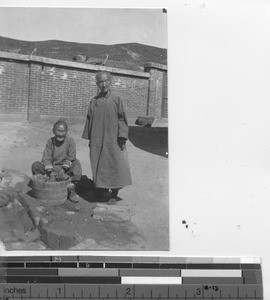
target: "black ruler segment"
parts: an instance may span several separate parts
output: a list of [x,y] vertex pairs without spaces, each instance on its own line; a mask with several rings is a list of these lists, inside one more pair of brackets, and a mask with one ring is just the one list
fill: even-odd
[[25,266],[25,264],[24,263],[12,262],[9,263],[7,262],[3,263],[0,263],[1,268],[2,267],[11,268],[24,268]]
[[185,264],[181,264],[175,263],[177,264],[169,263],[167,264],[160,264],[159,267],[161,269],[187,269],[187,265]]
[[204,264],[192,263],[190,264],[186,264],[186,268],[189,269],[201,269],[201,268],[203,264],[203,268],[206,269],[211,269],[213,268],[213,264]]
[[77,262],[52,262],[51,264],[50,262],[50,267],[53,268],[77,268]]
[[77,266],[77,262],[31,262],[27,263],[26,261],[25,266],[28,268],[76,268]]
[[212,265],[212,269],[241,269],[241,264],[239,263],[226,263],[228,264],[222,263],[224,264],[220,263],[215,263]]
[[132,267],[132,263],[121,262],[115,263],[117,262],[114,262],[110,263],[105,263],[105,268],[118,268],[131,269]]
[[59,277],[60,283],[75,283],[82,284],[80,283],[89,284],[111,284],[109,285],[117,284],[121,284],[121,277]]
[[60,283],[60,280],[58,276],[37,276],[31,275],[33,276],[8,276],[6,279],[6,283],[26,283]]
[[103,263],[89,262],[80,263],[82,262],[79,263],[79,268],[104,268],[104,264]]
[[261,265],[259,264],[241,264],[241,269],[261,269]]
[[27,268],[50,268],[51,266],[50,262],[31,262],[27,263],[26,261],[25,266]]
[[194,258],[172,257],[108,256],[37,256],[33,257],[23,256],[6,257],[0,256],[0,300],[23,299],[42,300],[67,299],[72,300],[89,299],[93,300],[98,299],[122,300],[126,299],[151,300],[203,299],[240,300],[246,299],[253,300],[263,300],[263,284],[260,258]]
[[133,266],[131,267],[135,268],[148,269],[146,268],[153,269],[159,269],[159,264],[157,263],[133,263]]
[[33,268],[35,269],[27,268],[22,268],[18,269],[14,268],[9,268],[11,269],[6,269],[6,275],[9,276],[49,276],[57,276],[58,274],[58,269],[48,268]]

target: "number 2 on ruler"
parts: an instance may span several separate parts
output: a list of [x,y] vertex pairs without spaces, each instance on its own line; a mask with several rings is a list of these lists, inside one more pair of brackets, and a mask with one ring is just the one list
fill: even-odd
[[130,288],[126,288],[126,291],[125,296],[130,295],[131,295],[131,289]]

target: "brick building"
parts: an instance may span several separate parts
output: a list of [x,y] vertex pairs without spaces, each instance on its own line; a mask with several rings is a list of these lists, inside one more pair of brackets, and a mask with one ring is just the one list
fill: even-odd
[[134,124],[134,122],[138,116],[150,116],[156,119],[167,118],[167,66],[154,63],[149,63],[145,65],[144,72],[133,71],[67,61],[58,60],[34,56],[29,56],[11,53],[0,52],[0,120],[25,120],[34,121],[51,119],[54,120],[60,117],[77,120],[84,120],[90,99],[94,97],[98,91],[95,81],[95,75],[97,71],[106,70],[112,73],[113,77],[112,89],[117,91],[123,100],[125,105],[130,124]]

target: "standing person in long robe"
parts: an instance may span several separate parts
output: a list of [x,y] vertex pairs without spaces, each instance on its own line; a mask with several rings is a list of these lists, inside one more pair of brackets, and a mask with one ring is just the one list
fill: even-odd
[[111,197],[108,204],[115,204],[119,189],[132,184],[131,176],[126,148],[126,141],[128,138],[128,124],[125,113],[123,103],[120,97],[111,92],[110,88],[111,82],[111,74],[106,71],[102,71],[96,74],[96,82],[100,90],[99,94],[91,100],[89,106],[82,138],[89,139],[90,157],[93,179],[96,189],[95,198],[102,199],[105,191],[111,190]]

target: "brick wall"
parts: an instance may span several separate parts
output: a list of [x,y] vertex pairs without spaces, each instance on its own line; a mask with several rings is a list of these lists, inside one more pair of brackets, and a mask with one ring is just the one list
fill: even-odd
[[45,119],[49,117],[56,117],[63,116],[71,118],[85,118],[89,100],[95,96],[97,90],[94,79],[94,73],[81,71],[76,69],[66,68],[59,66],[35,64],[31,64],[30,79],[30,87],[29,108],[28,119],[34,121],[40,118]]
[[155,63],[149,63],[145,65],[145,72],[150,72],[149,87],[148,112],[148,115],[158,119],[163,117],[167,117],[167,67],[163,65]]
[[11,61],[0,60],[0,113],[26,115],[28,106],[28,96],[29,68],[27,63],[23,63],[19,61],[9,62]]
[[[69,119],[84,120],[88,106],[89,100],[97,94],[98,90],[95,81],[95,75],[97,71],[104,70],[110,71],[113,76],[112,90],[116,91],[121,97],[125,105],[130,125],[134,123],[137,117],[147,115],[150,102],[151,106],[150,111],[154,111],[156,116],[159,109],[153,110],[153,105],[160,104],[160,100],[155,99],[150,101],[149,97],[159,97],[159,93],[153,95],[153,90],[155,90],[155,84],[160,85],[160,75],[155,67],[155,71],[140,72],[79,63],[45,58],[44,57],[28,56],[10,53],[0,52],[0,118],[3,119],[11,116],[16,119],[21,118],[36,121],[40,119],[56,119],[60,117],[65,117]],[[154,76],[150,79],[152,72]]]

